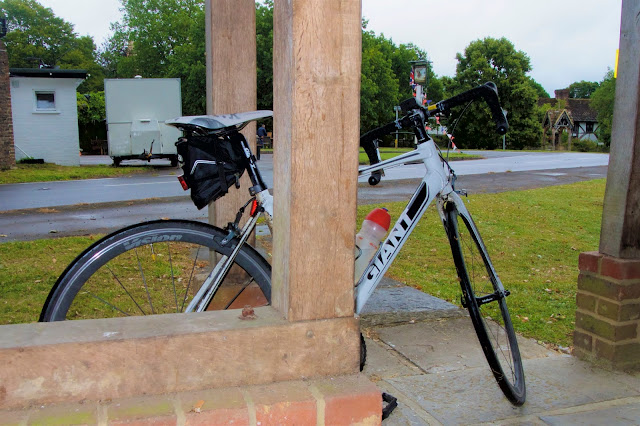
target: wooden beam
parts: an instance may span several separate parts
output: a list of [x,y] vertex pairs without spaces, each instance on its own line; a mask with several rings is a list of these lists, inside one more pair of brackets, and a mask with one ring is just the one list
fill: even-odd
[[269,306],[255,309],[256,318],[242,320],[238,310],[210,312],[198,314],[175,314],[95,320],[72,321],[1,326],[0,339],[0,410],[54,403],[85,400],[105,400],[222,387],[249,385],[356,373],[358,367],[359,331],[357,318],[348,318],[292,323],[283,319],[281,314]]
[[359,106],[361,43],[361,2],[349,0],[292,0],[274,2],[274,132],[278,142],[274,157],[274,187],[275,219],[273,269],[273,304],[292,321],[312,319],[353,316],[353,277],[359,131]]

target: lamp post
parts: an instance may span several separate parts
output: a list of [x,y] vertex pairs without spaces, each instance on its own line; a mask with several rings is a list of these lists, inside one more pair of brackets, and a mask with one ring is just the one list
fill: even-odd
[[[503,134],[503,151],[506,150],[506,136],[507,135]],[[506,118],[508,111],[504,109],[502,109],[503,113],[505,117]]]
[[[397,121],[399,117],[399,113],[401,109],[401,107],[399,106],[394,106],[394,108],[396,120]],[[398,146],[398,130],[396,130],[395,143],[395,147],[397,150]]]

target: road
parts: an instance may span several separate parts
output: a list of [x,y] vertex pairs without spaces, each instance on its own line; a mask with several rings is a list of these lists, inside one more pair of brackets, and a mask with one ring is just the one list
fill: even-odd
[[[152,174],[123,178],[7,185],[0,185],[0,233],[2,241],[21,240],[111,231],[133,223],[169,217],[197,220],[207,220],[207,209],[198,211],[177,182],[175,169],[167,166]],[[456,162],[454,166],[459,177],[457,188],[466,188],[472,193],[523,189],[606,177],[608,155],[571,153],[533,153],[491,152],[482,160]],[[358,202],[362,204],[406,200],[415,189],[417,181],[424,173],[423,165],[409,166],[386,171],[385,177],[379,185],[371,187],[365,183],[359,183]],[[270,185],[273,181],[273,166],[270,156],[265,155],[259,164],[266,180]]]
[[[0,185],[0,211],[64,206],[85,203],[103,203],[154,198],[169,198],[186,195],[176,179],[179,169],[171,168],[167,162],[167,167],[159,167],[156,173],[120,178],[97,179],[59,182],[29,183],[10,185]],[[494,151],[490,153],[481,153],[489,158],[480,160],[455,162],[454,167],[458,176],[493,173],[540,170],[581,167],[606,166],[608,162],[608,154],[579,153],[519,153]],[[384,181],[390,181],[421,178],[424,174],[424,167],[421,163],[385,170]],[[259,164],[264,180],[269,186],[273,188],[273,164],[271,155],[264,155]],[[362,176],[358,181],[366,182],[367,176]],[[328,170],[327,179],[332,178]]]

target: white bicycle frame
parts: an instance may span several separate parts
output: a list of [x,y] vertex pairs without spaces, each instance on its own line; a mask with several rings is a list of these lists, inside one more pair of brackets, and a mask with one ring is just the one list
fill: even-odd
[[[460,198],[454,191],[451,184],[451,172],[440,156],[437,148],[432,139],[427,139],[414,150],[370,166],[359,167],[359,176],[412,163],[423,162],[426,172],[416,191],[384,241],[355,285],[355,312],[359,314],[424,213],[433,200],[438,197],[439,213],[442,218],[444,201],[454,202],[461,214],[468,216],[466,209]],[[186,310],[186,312],[199,312],[204,310],[234,260],[237,253],[257,224],[257,215],[250,218],[243,228],[239,236],[240,240],[235,249],[229,256],[223,256],[203,284],[200,290]],[[267,189],[256,194],[256,198],[271,232],[273,221],[273,197]]]

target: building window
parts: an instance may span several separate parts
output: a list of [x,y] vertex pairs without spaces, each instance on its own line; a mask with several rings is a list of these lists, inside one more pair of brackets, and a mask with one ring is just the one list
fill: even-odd
[[55,92],[35,92],[36,100],[36,111],[56,111],[55,98]]
[[593,133],[594,129],[594,123],[592,122],[587,122],[586,125],[586,132],[589,133]]

